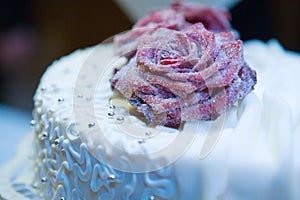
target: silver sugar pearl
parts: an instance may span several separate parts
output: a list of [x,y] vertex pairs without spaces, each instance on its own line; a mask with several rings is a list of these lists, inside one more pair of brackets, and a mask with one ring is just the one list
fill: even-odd
[[114,174],[110,174],[108,178],[112,183],[116,178],[116,176]]
[[107,114],[109,118],[112,118],[115,114],[115,113],[111,111],[110,110]]
[[95,126],[95,124],[96,123],[92,122],[88,124],[88,127],[91,128]]
[[41,88],[42,93],[43,92],[46,91],[46,87],[44,86],[42,87]]
[[111,104],[110,106],[109,104],[109,109],[115,109],[116,108],[115,105]]
[[116,118],[116,122],[119,123],[123,123],[124,121],[124,117],[123,116],[119,116]]
[[80,93],[76,96],[79,98],[82,98],[83,96],[84,95]]
[[60,197],[60,200],[65,200],[65,197]]
[[48,181],[47,177],[42,177],[41,180],[42,183],[44,184]]
[[36,125],[36,121],[35,120],[31,120],[30,123],[31,127],[32,126]]
[[58,137],[56,140],[55,138],[54,144],[57,148],[60,144],[60,141]]
[[139,139],[138,142],[140,144],[145,143],[145,140],[143,139]]
[[64,100],[64,98],[60,97],[56,100],[59,102],[63,102]]
[[31,187],[37,189],[39,185],[37,185],[39,184],[35,182],[34,183],[33,182],[31,186],[33,186]]
[[154,195],[151,195],[149,198],[149,200],[155,200],[156,199]]
[[45,131],[43,131],[39,136],[40,141],[41,140],[45,140],[48,139],[49,136],[47,132]]

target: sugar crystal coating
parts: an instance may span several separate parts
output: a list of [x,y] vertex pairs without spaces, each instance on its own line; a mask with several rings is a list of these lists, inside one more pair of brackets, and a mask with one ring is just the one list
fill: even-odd
[[[203,23],[187,24],[187,15],[191,22],[197,16],[203,16],[199,10],[201,7],[192,8],[179,2],[173,4],[172,10],[168,9],[157,13],[153,13],[139,21],[137,26],[143,26],[155,21],[156,28],[139,38],[135,40],[137,46],[133,56],[125,66],[113,76],[111,80],[112,86],[122,94],[126,99],[142,113],[149,122],[162,125],[174,127],[179,125],[182,121],[205,120],[214,120],[223,113],[237,101],[246,96],[249,92],[253,90],[256,83],[256,72],[250,68],[243,58],[243,45],[241,40],[237,40],[234,31],[219,32],[222,30],[226,30],[230,27],[222,20],[213,22],[209,27],[214,30],[208,30]],[[184,22],[176,24],[173,20],[179,12],[184,14]],[[162,26],[157,24],[167,24],[171,26]],[[211,16],[210,20],[215,19]],[[177,9],[178,12],[172,12]],[[226,14],[221,19],[225,18]]]

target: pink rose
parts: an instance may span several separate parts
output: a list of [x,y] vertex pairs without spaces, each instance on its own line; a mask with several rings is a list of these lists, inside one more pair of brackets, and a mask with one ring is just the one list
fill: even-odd
[[112,79],[112,85],[122,94],[127,98],[132,105],[136,106],[138,111],[144,114],[144,115],[149,122],[168,126],[178,126],[182,121],[203,120],[210,120],[214,119],[224,112],[238,100],[242,98],[251,91],[256,83],[256,75],[255,71],[251,70],[244,60],[243,56],[242,41],[235,39],[234,33],[230,32],[215,33],[207,30],[200,22],[179,31],[163,28],[159,28],[150,35],[144,36],[139,42],[136,54],[125,67],[120,70]]

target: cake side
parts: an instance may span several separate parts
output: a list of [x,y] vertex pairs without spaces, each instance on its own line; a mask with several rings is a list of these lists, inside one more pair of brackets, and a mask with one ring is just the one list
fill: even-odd
[[[35,108],[33,113],[35,122],[34,128],[35,132],[35,139],[36,155],[35,159],[36,173],[35,183],[40,192],[40,197],[50,199],[126,199],[179,199],[178,192],[178,184],[174,172],[175,168],[171,166],[149,173],[128,173],[117,170],[100,162],[89,152],[90,150],[80,138],[73,117],[73,107],[72,102],[74,85],[79,69],[84,61],[94,48],[90,48],[85,50],[79,50],[70,55],[55,62],[48,69],[42,78],[34,98],[35,100]],[[113,59],[112,49],[112,45],[105,45],[96,47],[103,50],[103,57]],[[89,98],[80,95],[75,98],[82,98],[89,102]],[[97,64],[101,67],[101,57]],[[130,160],[126,160],[130,165]]]
[[[40,192],[40,198],[59,199],[92,199],[97,198],[114,199],[202,199],[211,196],[204,191],[209,187],[204,186],[206,181],[212,183],[215,179],[205,178],[201,168],[212,163],[223,162],[226,157],[221,158],[217,152],[215,159],[200,163],[199,156],[199,149],[206,138],[206,133],[210,125],[206,123],[201,124],[197,129],[198,133],[192,142],[192,148],[187,148],[177,160],[160,169],[144,173],[124,172],[105,164],[99,156],[107,157],[111,156],[115,159],[125,158],[112,152],[93,151],[95,143],[102,147],[103,143],[99,138],[94,138],[93,144],[85,143],[81,138],[74,119],[73,97],[87,101],[91,101],[89,96],[74,94],[74,83],[78,77],[79,69],[86,58],[92,53],[93,49],[87,49],[77,51],[70,55],[55,62],[48,69],[41,80],[35,96],[35,108],[33,113],[35,122],[35,138],[36,156],[35,160],[36,172],[35,185]],[[119,148],[123,146],[125,155],[130,156],[124,159],[125,165],[133,165],[134,157],[131,153],[139,153],[144,150],[150,152],[172,142],[171,138],[177,135],[176,131],[168,128],[161,130],[158,134],[141,141],[137,138],[133,139],[128,138],[123,132],[108,124],[116,125],[114,120],[107,118],[103,127],[100,120],[98,125],[104,129],[109,141]],[[110,83],[106,80],[106,88],[99,84],[101,93],[96,93],[95,97],[96,111],[103,110],[98,117],[106,117],[106,110],[101,109],[101,105],[108,101],[101,94],[114,94],[110,91]],[[102,56],[113,60],[113,45],[101,45],[97,47],[102,51]],[[225,129],[230,129],[236,122],[236,116],[237,109],[233,108],[227,118]],[[141,161],[152,163],[168,162],[168,155],[163,155],[157,160],[150,158]],[[226,145],[219,145],[220,152],[227,152]],[[194,187],[189,187],[190,183],[202,187],[196,191]],[[85,123],[86,127],[93,129],[95,124]],[[186,124],[186,127],[197,127],[197,123]],[[103,68],[101,61],[97,60],[95,64]],[[215,190],[219,193],[223,186],[219,185]],[[195,131],[191,131],[179,134],[190,134]],[[57,81],[64,79],[63,84]]]
[[[143,152],[150,152],[172,142],[171,138],[177,135],[176,131],[166,128],[144,140],[128,138],[121,130],[116,130],[110,123],[115,125],[115,121],[108,118],[105,123],[98,122],[100,127],[104,130],[109,141],[119,148],[123,146],[125,154],[121,156],[113,152],[94,151],[94,145],[98,144],[97,149],[106,145],[98,138],[94,138],[93,144],[84,142],[80,136],[74,119],[73,98],[78,98],[88,102],[91,98],[82,94],[74,94],[74,83],[78,77],[79,69],[86,58],[92,53],[93,49],[87,49],[78,51],[55,62],[48,69],[41,80],[35,96],[35,109],[34,109],[36,154],[35,162],[37,171],[34,185],[39,189],[41,198],[68,199],[89,199],[98,197],[110,199],[200,199],[208,195],[202,192],[207,188],[203,185],[206,179],[201,172],[201,162],[199,162],[199,148],[205,139],[209,124],[203,124],[195,130],[201,130],[197,135],[198,139],[192,142],[194,148],[188,149],[178,159],[160,169],[143,173],[124,172],[107,165],[99,156],[107,157],[111,156],[115,159],[122,159],[126,166],[133,166],[135,154]],[[110,91],[110,83],[106,80],[106,88],[99,84],[105,91],[95,94],[96,111],[102,110],[100,105],[109,102],[101,94],[114,94]],[[102,68],[101,57],[108,59],[113,59],[113,45],[101,45],[94,48],[99,48],[103,55],[94,63]],[[138,162],[155,163],[166,163],[169,155],[161,155],[158,160],[150,157]],[[203,186],[201,190],[197,190],[193,187],[187,187],[191,183]],[[93,129],[96,124],[86,123],[85,126],[89,129]],[[198,123],[191,123],[185,127],[197,127]],[[231,118],[238,111],[233,108]],[[189,134],[195,131],[189,131],[180,135]],[[100,117],[107,116],[105,111]],[[59,82],[63,77],[65,82]],[[89,62],[90,67],[95,66]],[[224,149],[222,144],[219,149]],[[172,153],[173,149],[166,152]],[[217,192],[223,187],[218,187]],[[233,125],[226,123],[228,127]]]
[[[36,149],[35,166],[36,173],[35,186],[39,189],[41,198],[54,199],[87,199],[99,197],[110,199],[183,199],[187,198],[198,199],[214,199],[218,196],[228,199],[251,199],[255,198],[268,199],[298,199],[300,194],[297,189],[299,185],[299,161],[297,152],[299,132],[299,115],[293,94],[286,95],[275,101],[270,93],[272,84],[258,84],[257,93],[251,93],[240,103],[227,112],[226,122],[218,143],[205,159],[199,159],[199,153],[207,135],[211,133],[204,134],[209,122],[204,122],[199,125],[197,135],[191,146],[178,160],[168,167],[149,173],[130,173],[122,172],[102,163],[92,154],[89,145],[81,140],[74,122],[72,104],[74,82],[81,64],[93,50],[88,49],[76,52],[56,62],[47,71],[41,81],[35,96],[34,124]],[[264,57],[259,58],[253,53],[253,48],[258,48],[266,56],[270,56],[278,51],[273,45],[260,43],[255,45],[246,45],[246,56],[249,62],[255,63],[262,79],[280,71],[275,68],[270,71],[265,69],[272,67],[272,63],[264,61]],[[99,46],[105,50],[103,56],[108,57],[112,56],[113,46]],[[281,49],[277,54],[282,57],[284,63],[283,55],[288,56]],[[273,191],[276,184],[280,186],[280,190]],[[87,98],[81,95],[76,95],[76,98]],[[290,76],[294,83],[298,80]],[[147,141],[138,145],[147,145]]]

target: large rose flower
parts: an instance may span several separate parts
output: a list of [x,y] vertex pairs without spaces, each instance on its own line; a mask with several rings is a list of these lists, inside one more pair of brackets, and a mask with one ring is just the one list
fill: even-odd
[[198,23],[179,31],[163,28],[156,29],[151,35],[144,36],[139,43],[136,54],[125,67],[120,70],[112,79],[112,85],[122,94],[127,98],[132,105],[136,106],[138,111],[144,114],[144,115],[149,122],[169,126],[178,126],[182,121],[203,120],[210,120],[214,119],[224,112],[238,100],[242,98],[251,91],[256,83],[256,73],[249,68],[243,57],[242,41],[236,40],[232,32],[215,33],[207,30],[202,23]]

